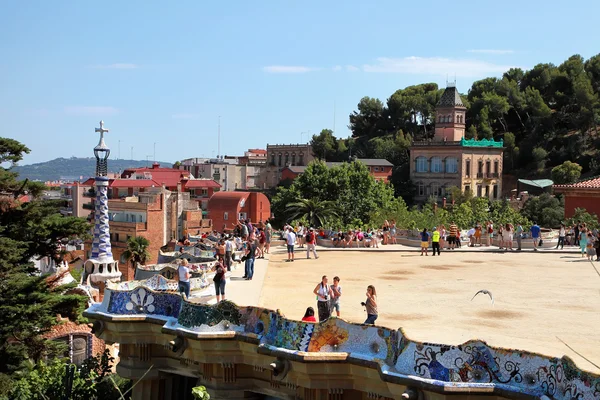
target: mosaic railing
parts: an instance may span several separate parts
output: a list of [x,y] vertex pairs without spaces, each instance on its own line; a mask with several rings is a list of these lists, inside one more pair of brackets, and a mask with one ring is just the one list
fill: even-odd
[[484,342],[475,340],[457,346],[418,342],[407,337],[401,328],[397,330],[381,327],[351,323],[337,318],[331,318],[321,323],[302,322],[286,318],[277,311],[255,307],[240,307],[227,300],[213,306],[189,303],[176,294],[155,292],[141,287],[126,291],[106,290],[103,304],[90,307],[85,315],[92,318],[96,315],[110,316],[116,321],[135,315],[163,318],[170,329],[196,333],[199,341],[204,333],[210,333],[213,339],[215,334],[234,332],[238,335],[256,338],[261,346],[280,352],[292,354],[303,352],[341,352],[349,354],[347,360],[366,360],[378,363],[383,377],[409,379],[434,387],[473,388],[497,388],[516,395],[546,396],[562,400],[582,399],[587,400],[600,399],[600,375],[580,370],[569,357],[555,358],[524,351],[491,347]]
[[479,140],[475,139],[468,139],[462,138],[460,142],[460,145],[466,147],[495,147],[502,148],[503,146],[503,139],[496,141],[492,139],[483,139]]

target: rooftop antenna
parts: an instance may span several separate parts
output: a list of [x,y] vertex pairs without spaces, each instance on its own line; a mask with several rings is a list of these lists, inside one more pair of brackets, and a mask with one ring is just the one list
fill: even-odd
[[133,160],[133,152],[134,146],[131,146],[131,160]]
[[118,143],[118,158],[116,159],[120,159],[121,158],[120,151],[121,140],[119,140]]
[[153,151],[153,160],[156,164],[156,142],[154,142]]
[[218,145],[217,158],[221,157],[220,156],[221,151],[220,150],[220,124],[221,116],[219,116],[218,119]]

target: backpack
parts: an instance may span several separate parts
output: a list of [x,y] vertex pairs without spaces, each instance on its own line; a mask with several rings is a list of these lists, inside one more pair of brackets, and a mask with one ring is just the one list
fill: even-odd
[[313,236],[314,234],[312,232],[308,232],[306,236],[306,241],[307,243],[311,243],[313,240]]

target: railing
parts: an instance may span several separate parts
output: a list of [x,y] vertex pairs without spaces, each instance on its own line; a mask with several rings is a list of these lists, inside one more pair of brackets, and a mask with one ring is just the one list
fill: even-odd
[[416,141],[412,142],[413,146],[461,146],[461,142],[459,141]]
[[477,173],[477,178],[480,179],[484,178],[484,173]]

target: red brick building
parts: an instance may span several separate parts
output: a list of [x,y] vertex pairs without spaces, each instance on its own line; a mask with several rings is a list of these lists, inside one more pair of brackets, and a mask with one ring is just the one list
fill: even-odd
[[[392,172],[393,164],[384,159],[358,159],[355,161],[360,161],[368,167],[370,173],[376,180],[380,181],[389,182],[391,178]],[[287,166],[282,169],[281,174],[281,181],[289,180],[293,180],[296,178],[306,170],[307,166]],[[337,166],[344,163],[338,162],[328,162],[325,164],[329,167]]]
[[572,184],[562,185],[553,185],[554,193],[563,193],[565,200],[565,217],[569,218],[573,216],[576,208],[582,208],[591,214],[595,214],[600,217],[600,177],[596,177]]
[[209,199],[208,206],[209,218],[211,219],[215,229],[222,230],[225,225],[229,229],[240,220],[250,219],[252,223],[264,221],[271,217],[270,203],[267,197],[263,194],[259,192],[217,192]]

